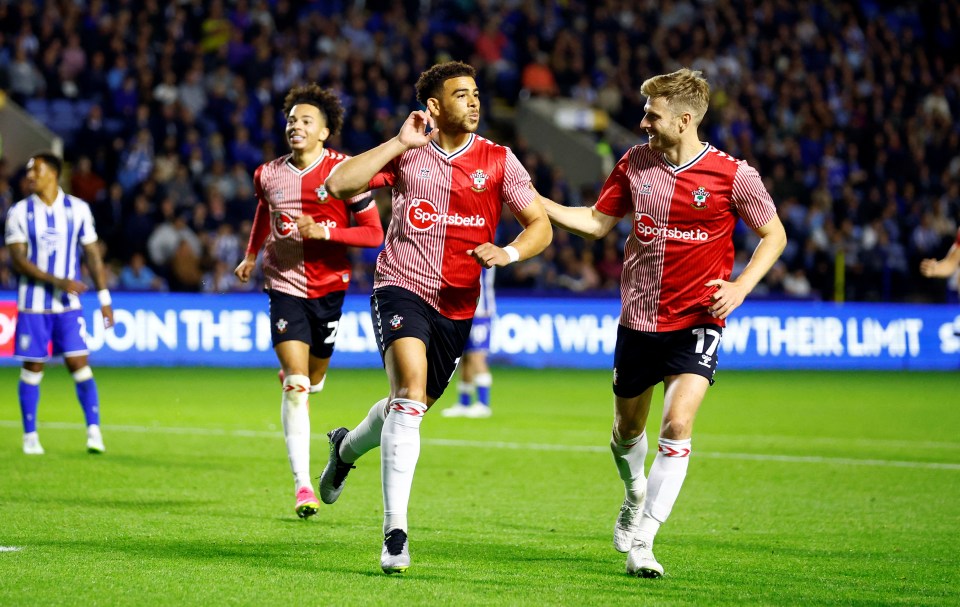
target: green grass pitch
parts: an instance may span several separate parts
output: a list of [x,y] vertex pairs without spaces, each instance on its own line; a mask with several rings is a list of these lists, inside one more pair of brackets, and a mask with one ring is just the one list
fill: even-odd
[[[668,573],[660,580],[635,579],[624,573],[625,556],[613,551],[610,532],[623,495],[607,445],[612,414],[608,372],[494,369],[494,417],[486,420],[445,419],[433,411],[422,425],[423,444],[410,506],[411,569],[402,577],[380,573],[381,505],[378,450],[361,459],[339,501],[305,522],[295,517],[292,480],[279,427],[279,391],[275,372],[268,369],[95,369],[101,396],[106,455],[86,455],[81,413],[68,372],[57,364],[48,368],[42,386],[40,429],[46,456],[23,456],[16,392],[17,368],[0,369],[0,605],[916,605],[960,605],[960,398],[956,373],[720,372],[697,420],[690,471],[673,515],[657,537],[656,554]],[[333,368],[323,394],[312,397],[313,475],[318,476],[327,458],[326,430],[341,425],[353,427],[387,388],[381,370],[344,370]],[[660,410],[654,411],[651,435],[655,435]],[[453,402],[453,389],[436,406]]]

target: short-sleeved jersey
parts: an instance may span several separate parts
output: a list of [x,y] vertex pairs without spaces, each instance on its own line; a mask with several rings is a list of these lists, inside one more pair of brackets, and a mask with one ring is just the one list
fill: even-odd
[[[259,205],[266,208],[269,220],[269,232],[263,241],[258,231],[266,229],[255,220],[254,231],[251,235],[251,248],[258,251],[260,242],[264,245],[263,268],[266,288],[302,298],[317,298],[332,292],[346,290],[351,276],[351,265],[347,255],[347,245],[340,242],[302,239],[297,226],[297,219],[304,214],[312,215],[316,223],[332,229],[348,227],[350,223],[350,213],[358,213],[368,209],[374,204],[368,193],[344,201],[334,198],[327,193],[324,182],[333,168],[349,157],[326,148],[323,154],[312,165],[301,170],[294,166],[289,154],[259,166],[254,174],[254,186]],[[263,209],[258,209],[258,219],[262,216]]]
[[713,279],[730,280],[734,258],[733,231],[739,217],[753,229],[761,227],[776,215],[775,205],[755,169],[708,144],[696,157],[682,166],[673,165],[646,144],[628,150],[606,181],[596,204],[597,211],[618,218],[632,213],[633,227],[626,243],[621,287],[622,309],[620,324],[635,330],[651,332],[676,330],[707,323],[723,326],[725,322],[711,316],[707,309],[714,288],[704,284]]
[[[8,214],[5,230],[5,240],[7,244],[23,243],[27,245],[27,258],[38,268],[56,277],[81,280],[80,263],[83,246],[95,243],[98,239],[89,205],[81,199],[68,195],[58,189],[57,197],[49,207],[34,194],[16,203]],[[61,290],[48,283],[21,276],[18,282],[17,310],[29,312],[62,312],[81,308],[78,297]]]
[[369,183],[371,189],[388,185],[393,187],[393,215],[386,234],[384,250],[378,255],[374,287],[399,286],[418,295],[445,317],[455,320],[473,318],[480,290],[479,278],[481,266],[466,252],[481,244],[492,242],[504,202],[516,215],[534,200],[535,194],[529,186],[530,177],[510,149],[471,133],[464,146],[449,154],[433,142],[420,148],[408,150],[387,164]]

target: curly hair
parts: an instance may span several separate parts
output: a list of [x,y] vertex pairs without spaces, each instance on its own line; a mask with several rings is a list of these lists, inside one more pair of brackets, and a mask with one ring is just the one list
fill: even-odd
[[336,135],[342,127],[344,110],[337,95],[333,92],[321,87],[314,83],[291,89],[284,100],[283,111],[286,117],[294,106],[300,104],[308,104],[317,107],[323,115],[331,135]]
[[665,98],[671,108],[688,111],[694,116],[697,125],[701,122],[708,109],[710,94],[710,88],[701,71],[695,71],[687,68],[683,68],[672,73],[655,76],[648,79],[641,85],[641,94],[649,98],[660,97]]
[[457,61],[451,61],[437,64],[422,73],[416,84],[416,95],[419,102],[425,106],[428,99],[438,97],[441,93],[444,82],[452,78],[463,77],[475,78],[476,70],[470,65]]

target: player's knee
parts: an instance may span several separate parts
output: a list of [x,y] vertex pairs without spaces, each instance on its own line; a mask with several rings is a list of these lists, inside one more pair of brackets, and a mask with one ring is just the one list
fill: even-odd
[[664,422],[660,433],[661,437],[673,440],[682,440],[688,438],[692,435],[693,419],[689,417],[676,416],[667,418]]
[[474,383],[479,387],[486,387],[488,388],[492,386],[492,375],[488,372],[482,372],[476,374],[474,378]]
[[21,368],[20,379],[25,384],[36,386],[40,385],[43,377],[43,371],[32,371],[25,368]]
[[295,405],[306,404],[310,387],[309,378],[304,375],[285,375],[283,383],[282,390],[284,402],[290,405]]
[[417,386],[401,386],[396,391],[393,398],[400,399],[404,399],[424,403],[427,398],[425,388]]
[[92,368],[88,365],[84,365],[84,366],[72,372],[72,377],[76,383],[80,383],[88,380],[93,378]]
[[620,418],[615,421],[614,428],[614,437],[624,440],[630,440],[642,434],[644,430],[644,421],[635,419],[626,419]]

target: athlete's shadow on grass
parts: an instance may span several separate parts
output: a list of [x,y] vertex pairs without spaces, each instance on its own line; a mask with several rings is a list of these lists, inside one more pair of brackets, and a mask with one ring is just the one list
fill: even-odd
[[[316,536],[304,537],[295,551],[291,541],[236,540],[232,541],[173,540],[141,536],[109,539],[104,541],[37,542],[59,551],[100,554],[119,553],[141,562],[141,567],[151,568],[150,561],[177,561],[187,568],[221,567],[225,562],[240,566],[249,565],[280,572],[295,570],[307,573],[325,573],[354,574],[366,577],[383,577],[379,564],[379,543],[366,536],[343,540],[331,540]],[[414,564],[407,576],[422,580],[449,581],[452,577],[465,576],[473,583],[488,585],[492,590],[511,585],[517,563],[536,563],[538,568],[582,572],[585,588],[601,579],[619,577],[618,555],[602,558],[577,550],[527,545],[447,541],[431,539],[411,544]]]

